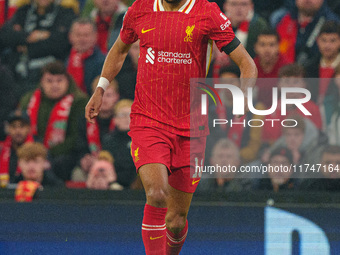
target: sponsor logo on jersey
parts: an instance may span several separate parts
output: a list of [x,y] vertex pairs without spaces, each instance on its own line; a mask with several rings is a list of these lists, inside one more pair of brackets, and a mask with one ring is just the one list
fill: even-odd
[[149,63],[154,64],[155,56],[155,52],[150,46],[147,50],[146,61],[146,63]]
[[192,34],[195,27],[195,25],[191,26],[187,26],[186,31],[185,31],[187,35],[184,39],[185,42],[192,42]]
[[155,29],[157,28],[153,28],[144,30],[144,27],[141,32],[143,34],[151,31]]
[[139,146],[134,152],[134,157],[136,163],[139,159]]
[[231,24],[230,20],[227,20],[224,24],[220,25],[220,27],[222,31],[228,28]]
[[191,55],[190,53],[169,52],[162,51],[158,51],[158,56],[157,61],[161,63],[165,63],[184,64],[192,64],[192,60]]
[[160,63],[179,64],[192,64],[192,62],[191,53],[170,52],[163,51],[159,51],[156,53],[151,47],[147,49],[146,59],[146,63],[151,63],[152,65],[156,61]]
[[227,20],[227,18],[224,13],[220,13],[220,16],[225,20]]

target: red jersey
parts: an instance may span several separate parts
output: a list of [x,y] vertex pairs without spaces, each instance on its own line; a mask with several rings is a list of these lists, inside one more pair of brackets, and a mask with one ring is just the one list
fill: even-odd
[[131,114],[131,127],[142,126],[149,126],[161,128],[169,132],[184,136],[203,136],[208,134],[207,120],[190,124],[190,114],[200,114],[200,109],[190,110],[190,78],[205,78],[212,50],[212,40],[220,50],[226,46],[233,49],[238,46],[232,47],[236,40],[229,21],[215,3],[211,3],[205,0],[189,0],[181,7],[179,11],[173,12],[164,11],[161,0],[137,0],[128,10],[125,15],[120,35],[121,40],[127,44],[131,44],[140,39],[140,55],[138,63],[137,81],[134,101]]

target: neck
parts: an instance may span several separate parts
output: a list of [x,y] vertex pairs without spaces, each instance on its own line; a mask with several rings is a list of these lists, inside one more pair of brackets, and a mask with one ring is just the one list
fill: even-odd
[[28,181],[33,181],[37,182],[41,184],[43,180],[43,172],[42,175],[41,175],[34,179],[33,178],[31,179],[25,179]]
[[260,64],[262,68],[265,73],[270,73],[273,69],[278,59],[278,55],[275,57],[270,59],[270,61],[265,61],[262,59],[260,59]]
[[79,50],[75,48],[74,49],[76,52],[82,54],[94,49],[94,47],[87,49],[79,49]]
[[185,4],[187,0],[178,0],[170,3],[165,0],[162,0],[162,3],[165,11],[177,11]]
[[309,23],[312,21],[314,16],[312,15],[308,15],[304,13],[299,13],[298,19],[300,23],[308,22]]
[[331,66],[336,59],[337,59],[338,55],[339,54],[336,54],[332,55],[328,57],[322,57],[322,61],[327,65],[325,66]]
[[20,144],[13,141],[12,142],[12,146],[11,144],[12,149],[14,149],[15,151],[24,143],[20,143]]
[[233,29],[237,29],[241,23],[242,22],[236,22],[232,23],[232,25]]
[[99,14],[102,19],[106,19],[105,18],[113,16],[114,12],[107,12],[103,11],[105,12],[101,11]]

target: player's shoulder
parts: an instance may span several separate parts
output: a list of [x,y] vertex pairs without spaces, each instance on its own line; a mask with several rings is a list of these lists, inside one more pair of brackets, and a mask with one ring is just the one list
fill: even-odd
[[154,3],[154,0],[135,0],[134,2],[128,10],[131,11],[138,10],[138,11],[142,10],[146,10],[152,8]]
[[205,13],[210,16],[211,12],[222,12],[218,6],[215,2],[210,2],[207,0],[195,0],[196,2],[196,7],[200,12],[201,13]]

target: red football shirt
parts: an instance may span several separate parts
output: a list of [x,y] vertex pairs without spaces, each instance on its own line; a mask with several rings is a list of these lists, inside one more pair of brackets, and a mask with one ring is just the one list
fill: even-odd
[[200,114],[200,109],[190,110],[190,78],[204,78],[209,64],[212,48],[212,41],[214,41],[219,49],[228,45],[235,37],[229,21],[215,3],[211,3],[206,0],[189,0],[181,7],[179,11],[173,12],[164,11],[161,0],[137,0],[128,10],[124,18],[123,25],[120,35],[121,40],[127,44],[131,44],[140,39],[140,54],[138,65],[137,81],[134,101],[131,114],[131,128],[137,126],[148,126],[157,127],[182,136],[200,136],[207,135],[209,131],[206,124],[206,120],[190,124],[190,114]]

